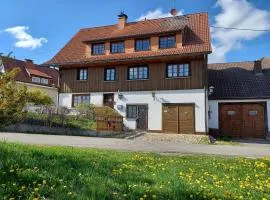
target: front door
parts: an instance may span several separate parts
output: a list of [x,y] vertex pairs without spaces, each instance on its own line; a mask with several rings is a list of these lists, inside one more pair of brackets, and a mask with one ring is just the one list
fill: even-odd
[[104,94],[103,97],[103,105],[106,106],[113,108],[114,108],[114,94],[112,93],[108,93],[110,94]]
[[148,128],[148,124],[147,126],[148,120],[148,110],[147,105],[138,105],[138,109],[137,124],[137,129],[143,130],[147,130]]

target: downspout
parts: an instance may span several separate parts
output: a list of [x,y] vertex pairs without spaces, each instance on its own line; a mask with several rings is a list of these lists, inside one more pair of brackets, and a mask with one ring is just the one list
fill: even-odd
[[204,81],[205,91],[205,134],[209,134],[208,125],[208,55],[206,54],[204,54],[205,67],[205,71],[204,69],[205,73]]

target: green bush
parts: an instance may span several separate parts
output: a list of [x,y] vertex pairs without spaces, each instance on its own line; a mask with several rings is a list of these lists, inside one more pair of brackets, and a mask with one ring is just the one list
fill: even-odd
[[24,115],[23,108],[25,107],[27,100],[27,89],[25,86],[21,86],[17,84],[14,78],[20,70],[17,68],[9,72],[0,74],[0,127],[3,127],[20,120],[22,119]]
[[28,99],[27,100],[28,103],[34,103],[36,105],[52,105],[54,103],[51,97],[47,95],[47,94],[39,90],[31,90],[27,92]]

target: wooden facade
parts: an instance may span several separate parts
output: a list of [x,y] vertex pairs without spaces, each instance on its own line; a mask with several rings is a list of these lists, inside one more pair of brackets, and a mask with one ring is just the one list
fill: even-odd
[[[77,80],[77,70],[81,67],[65,68],[60,68],[61,86],[60,93],[78,93],[101,92],[108,92],[127,91],[142,91],[165,90],[175,90],[198,89],[203,89],[206,84],[206,72],[207,68],[205,60],[202,56],[183,60],[166,61],[165,60],[148,63],[143,62],[134,64],[119,65],[115,65],[116,71],[116,81],[104,81],[104,69],[111,65],[103,66],[88,66],[88,80],[83,81]],[[191,73],[189,77],[173,78],[166,78],[166,68],[167,64],[174,63],[186,63],[186,62],[190,63],[190,73]],[[128,68],[132,66],[140,66],[143,65],[147,65],[149,68],[149,79],[145,80],[128,80]]]

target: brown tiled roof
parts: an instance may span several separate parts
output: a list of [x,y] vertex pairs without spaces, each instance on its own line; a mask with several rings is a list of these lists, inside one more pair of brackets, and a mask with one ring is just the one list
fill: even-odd
[[6,71],[9,71],[15,68],[19,68],[21,70],[20,71],[15,78],[16,81],[24,82],[28,83],[37,84],[32,82],[32,78],[31,75],[47,78],[49,79],[49,84],[48,86],[58,87],[58,83],[59,73],[57,70],[46,67],[41,67],[37,65],[30,62],[4,57],[0,57],[0,59],[2,59],[3,64]]
[[[65,47],[58,52],[51,60],[46,63],[46,65],[57,64],[61,66],[65,65],[94,63],[116,61],[137,60],[143,58],[149,58],[165,56],[171,56],[202,53],[211,53],[210,35],[208,17],[208,13],[199,13],[189,15],[158,19],[127,23],[124,29],[119,30],[117,24],[103,27],[82,29],[67,43]],[[97,56],[89,56],[87,52],[89,53],[87,41],[108,40],[115,38],[123,39],[125,37],[135,37],[144,35],[165,33],[166,32],[177,32],[183,31],[183,47],[171,49],[151,51],[138,52]]]
[[270,63],[263,66],[261,72],[263,73],[256,74],[254,69],[261,66],[261,61],[252,61],[250,62],[242,62],[228,63],[208,64],[208,78],[209,86],[214,86],[214,90],[213,94],[209,96],[209,99],[215,100],[220,99],[251,99],[270,98]]

